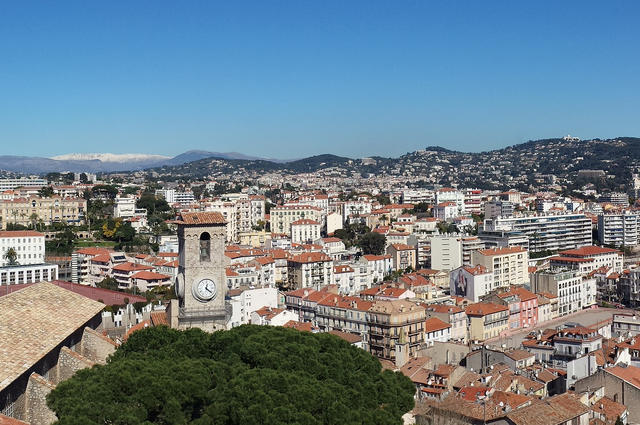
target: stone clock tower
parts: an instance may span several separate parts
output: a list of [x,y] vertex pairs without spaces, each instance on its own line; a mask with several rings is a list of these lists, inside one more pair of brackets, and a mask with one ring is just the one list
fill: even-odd
[[216,212],[197,212],[193,213],[182,213],[176,222],[178,226],[179,252],[179,266],[175,286],[178,301],[171,304],[170,322],[172,327],[183,329],[197,327],[210,332],[225,328],[230,315],[230,306],[226,307],[225,300],[227,286],[225,269],[229,264],[229,259],[224,255],[226,234],[226,223],[222,215]]

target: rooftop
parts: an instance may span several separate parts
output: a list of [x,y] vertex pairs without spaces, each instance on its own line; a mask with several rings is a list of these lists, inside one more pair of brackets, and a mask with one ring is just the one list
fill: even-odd
[[0,391],[26,371],[78,329],[84,327],[86,323],[101,312],[105,305],[48,282],[41,282],[0,298],[0,365]]

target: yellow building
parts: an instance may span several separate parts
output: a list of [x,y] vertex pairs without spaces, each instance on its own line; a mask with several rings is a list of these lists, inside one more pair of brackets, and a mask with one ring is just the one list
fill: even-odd
[[264,247],[267,240],[271,238],[271,233],[264,231],[248,231],[244,232],[239,232],[238,234],[239,244],[249,246],[256,248],[260,247]]
[[39,223],[47,225],[58,222],[76,225],[81,223],[84,219],[87,206],[86,200],[79,198],[64,198],[55,196],[50,198],[32,197],[0,201],[0,221],[2,229],[6,229],[8,223],[19,224],[25,226],[33,225]]
[[408,344],[409,356],[413,355],[424,340],[424,328],[426,316],[424,307],[406,300],[383,301],[381,300],[374,303],[369,310],[369,342],[370,352],[377,357],[394,361],[396,354],[396,346],[402,336]]
[[469,336],[471,340],[483,341],[490,338],[496,337],[508,329],[509,310],[507,306],[490,303],[476,303],[468,306],[465,310],[470,323],[469,330]]

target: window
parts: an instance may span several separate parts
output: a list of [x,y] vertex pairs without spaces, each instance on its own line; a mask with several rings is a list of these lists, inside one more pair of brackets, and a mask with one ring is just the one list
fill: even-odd
[[200,261],[210,261],[210,255],[211,243],[210,234],[207,232],[203,232],[200,236]]

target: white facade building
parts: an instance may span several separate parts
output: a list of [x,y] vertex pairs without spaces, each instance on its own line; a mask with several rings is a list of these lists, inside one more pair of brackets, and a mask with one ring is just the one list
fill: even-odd
[[239,290],[232,290],[228,292],[232,309],[231,316],[227,325],[228,329],[245,324],[251,323],[251,313],[264,307],[278,308],[278,292],[277,288],[271,287],[263,287],[261,288],[251,288]]
[[5,256],[10,248],[14,249],[16,253],[16,260],[18,264],[22,265],[39,264],[44,263],[45,253],[45,236],[41,233],[33,231],[0,231],[0,266],[5,266],[10,262]]

